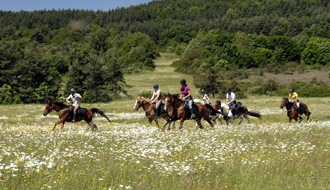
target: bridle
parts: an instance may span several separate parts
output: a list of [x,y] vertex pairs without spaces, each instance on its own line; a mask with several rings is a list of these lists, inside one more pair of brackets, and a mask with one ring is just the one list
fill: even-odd
[[172,95],[172,99],[170,104],[165,104],[166,107],[168,107],[174,103],[174,97]]
[[49,110],[45,109],[44,112],[46,112],[46,110],[48,114],[49,113],[53,110],[54,104],[52,102],[52,105],[50,109]]
[[[142,101],[141,103],[139,99],[139,104],[138,106],[135,106],[136,110],[137,110],[141,107],[143,106],[143,102]],[[146,109],[145,111],[146,113],[152,108],[152,104],[147,111]]]

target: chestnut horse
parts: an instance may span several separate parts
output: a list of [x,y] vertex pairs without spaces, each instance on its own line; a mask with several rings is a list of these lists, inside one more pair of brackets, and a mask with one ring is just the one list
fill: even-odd
[[[182,129],[184,121],[190,119],[190,111],[185,109],[184,106],[185,106],[184,101],[183,101],[178,98],[179,94],[174,95],[168,94],[165,99],[165,112],[166,110],[172,122],[173,121],[180,120],[180,128],[178,129]],[[202,118],[208,122],[213,128],[215,126],[214,125],[210,119],[209,115],[209,111],[210,111],[207,107],[201,104],[195,104],[198,108],[199,112],[195,115],[195,119],[200,129],[204,129],[201,123]],[[211,105],[209,109],[213,109]],[[170,126],[169,129],[170,131]]]
[[[61,129],[63,129],[65,122],[72,122],[73,111],[74,110],[69,108],[71,107],[60,102],[53,102],[49,101],[47,104],[43,114],[45,116],[53,110],[58,111],[60,120],[56,122],[55,121],[55,125],[52,130],[54,130],[56,126],[56,125],[61,124]],[[85,120],[88,124],[91,130],[95,129],[93,128],[97,129],[96,125],[92,122],[92,118],[94,113],[96,113],[104,117],[111,123],[111,122],[107,116],[101,111],[96,108],[87,109],[81,108],[80,107],[77,111],[77,115],[76,122],[78,122],[82,120]]]
[[[147,118],[148,118],[150,126],[153,120],[154,120],[159,128],[160,127],[157,118],[155,118],[156,115],[153,109],[152,108],[152,104],[150,100],[150,99],[142,97],[143,96],[137,96],[137,98],[135,104],[133,108],[135,111],[140,110],[138,109],[142,107],[145,112]],[[159,118],[162,118],[166,120],[168,122],[164,124],[164,126],[168,124],[170,124],[168,114],[166,113],[161,113],[159,116]],[[173,126],[174,128],[175,123],[174,121]],[[159,109],[161,109],[160,107]]]
[[234,119],[242,118],[240,119],[239,126],[245,117],[246,120],[247,118],[249,125],[250,123],[250,118],[247,116],[249,115],[254,117],[261,118],[261,116],[260,114],[256,112],[252,112],[248,111],[247,107],[245,106],[243,106],[236,108],[237,117],[234,117],[234,115],[228,116],[229,111],[230,107],[228,105],[220,103],[222,102],[218,100],[215,103],[213,108],[217,110],[219,110],[224,114],[223,118],[225,119],[227,125],[229,124],[229,120],[231,120],[232,123]]
[[[280,108],[282,108],[282,110],[285,106],[287,110],[287,116],[289,117],[289,121],[290,123],[292,119],[298,120],[298,117],[299,117],[299,123],[304,119],[301,116],[298,116],[298,108],[297,107],[293,102],[289,102],[289,99],[285,97],[283,97],[281,103]],[[307,121],[308,121],[311,114],[311,112],[309,112],[307,105],[303,103],[300,103],[299,110],[301,115],[305,114],[307,117]]]

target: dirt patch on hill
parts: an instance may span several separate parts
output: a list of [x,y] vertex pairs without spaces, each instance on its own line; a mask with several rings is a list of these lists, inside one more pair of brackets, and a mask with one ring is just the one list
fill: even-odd
[[326,84],[330,84],[330,81],[328,73],[324,71],[313,71],[315,72],[311,72],[299,74],[294,74],[290,75],[284,74],[275,74],[277,75],[270,73],[264,73],[264,76],[261,76],[253,75],[248,78],[251,80],[257,80],[264,79],[262,80],[274,79],[277,81],[278,81],[283,84],[288,84],[292,82],[294,80],[296,81],[309,82],[315,78],[318,80],[316,81],[322,81],[328,83]]

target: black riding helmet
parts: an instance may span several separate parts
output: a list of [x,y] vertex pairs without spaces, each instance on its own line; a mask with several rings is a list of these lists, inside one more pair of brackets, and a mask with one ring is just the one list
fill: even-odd
[[159,88],[159,85],[158,84],[154,84],[153,88],[154,87],[155,88]]
[[290,88],[290,92],[294,92],[294,88]]
[[205,93],[205,90],[203,89],[202,88],[201,93]]
[[230,91],[231,93],[231,88],[227,88],[227,92],[229,92]]
[[185,79],[181,79],[180,82],[181,83],[186,84],[186,80]]

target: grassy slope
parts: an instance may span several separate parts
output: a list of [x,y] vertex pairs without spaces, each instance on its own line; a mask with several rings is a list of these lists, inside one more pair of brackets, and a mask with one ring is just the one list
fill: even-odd
[[[129,116],[119,119],[114,116],[119,113],[138,114],[143,115],[143,111],[139,110],[137,113],[132,109],[134,105],[136,96],[142,92],[151,91],[153,90],[153,84],[158,83],[163,93],[179,93],[180,86],[179,82],[182,78],[186,79],[188,84],[191,89],[192,93],[194,99],[201,99],[199,91],[193,84],[193,76],[175,72],[174,73],[174,68],[169,66],[171,63],[179,58],[172,54],[163,53],[160,58],[156,59],[155,63],[157,67],[154,71],[144,71],[137,74],[125,75],[126,83],[133,87],[127,89],[130,96],[122,99],[107,103],[83,104],[82,106],[86,108],[96,107],[106,112],[118,122],[132,122],[141,121],[146,122],[146,118],[129,118]],[[36,118],[41,122],[46,121],[55,121],[57,118],[57,113],[53,112],[49,117],[45,117],[41,116],[45,105],[0,105],[0,121],[9,122],[16,122],[20,119],[27,122],[32,121]],[[279,108],[281,97],[263,96],[249,96],[248,99],[241,100],[243,104],[247,106],[251,110],[257,110],[263,114],[264,121],[274,122],[275,121],[280,121],[287,122],[286,113],[280,110]],[[324,119],[329,118],[330,112],[329,108],[322,106],[330,102],[330,98],[308,98],[300,97],[302,102],[307,104],[313,114],[311,118]],[[216,100],[224,101],[225,94],[222,99],[210,97],[213,104]],[[18,109],[21,109],[25,111],[16,112]],[[317,109],[321,107],[324,109]]]

